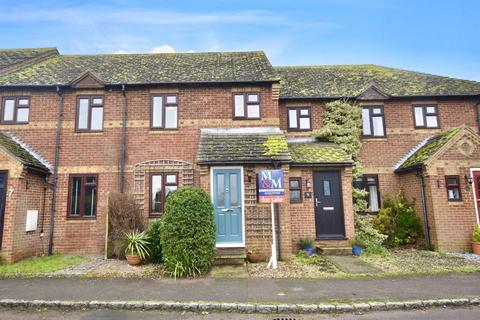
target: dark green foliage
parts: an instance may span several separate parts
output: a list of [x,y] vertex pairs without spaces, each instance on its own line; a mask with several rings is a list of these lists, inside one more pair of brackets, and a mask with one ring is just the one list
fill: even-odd
[[386,243],[391,246],[397,246],[410,244],[414,244],[417,240],[423,236],[423,231],[420,219],[417,216],[413,204],[407,200],[403,192],[402,191],[393,197],[385,199],[383,206],[380,210],[379,214],[374,218],[374,227],[382,233],[387,235]]
[[216,232],[213,211],[214,209],[209,195],[203,189],[188,187],[177,190],[170,194],[166,202],[165,212],[160,225],[161,240],[160,240],[163,252],[164,265],[175,277],[196,276],[208,271],[213,263],[215,255]]
[[150,253],[148,260],[153,263],[161,263],[163,260],[161,241],[160,225],[162,223],[160,219],[157,219],[151,224],[146,232],[148,236],[150,243],[149,247]]

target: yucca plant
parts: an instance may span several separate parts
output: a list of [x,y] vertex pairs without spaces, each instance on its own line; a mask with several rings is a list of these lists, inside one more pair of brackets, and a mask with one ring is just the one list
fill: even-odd
[[140,256],[142,260],[149,256],[150,252],[148,247],[150,244],[149,239],[147,235],[144,231],[140,232],[136,230],[125,234],[126,249],[125,252],[126,255],[132,255],[130,256],[136,255]]

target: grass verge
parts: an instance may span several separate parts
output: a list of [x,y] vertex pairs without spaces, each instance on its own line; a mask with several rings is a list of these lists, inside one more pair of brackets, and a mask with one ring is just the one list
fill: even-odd
[[55,254],[50,256],[36,257],[30,258],[11,264],[4,264],[0,265],[0,277],[25,277],[39,275],[43,275],[79,264],[88,260],[86,257],[79,255],[69,255]]

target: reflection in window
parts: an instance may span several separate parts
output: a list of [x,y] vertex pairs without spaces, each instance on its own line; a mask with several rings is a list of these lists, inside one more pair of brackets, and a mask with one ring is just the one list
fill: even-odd
[[323,183],[323,192],[324,196],[331,196],[331,182],[328,180],[324,180]]

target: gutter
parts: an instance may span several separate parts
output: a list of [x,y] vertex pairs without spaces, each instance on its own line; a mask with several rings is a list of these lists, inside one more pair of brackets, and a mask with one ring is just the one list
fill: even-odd
[[52,200],[50,214],[50,227],[49,234],[48,255],[51,255],[53,252],[53,244],[54,230],[56,207],[56,197],[58,174],[59,159],[60,155],[61,143],[61,133],[63,114],[63,96],[60,90],[60,87],[57,86],[56,90],[59,98],[59,103],[57,119],[56,137],[55,144],[55,154],[53,171],[52,192]]
[[125,88],[125,86],[123,83],[122,88],[123,99],[122,122],[121,144],[120,155],[120,193],[124,193],[125,183],[125,170],[126,148],[126,132],[127,110],[127,100]]
[[415,175],[419,178],[420,182],[421,195],[422,199],[422,203],[424,222],[425,231],[425,235],[427,242],[427,246],[429,250],[432,250],[432,247],[430,235],[430,227],[428,217],[428,211],[426,201],[425,182],[422,169],[420,169],[415,172]]

